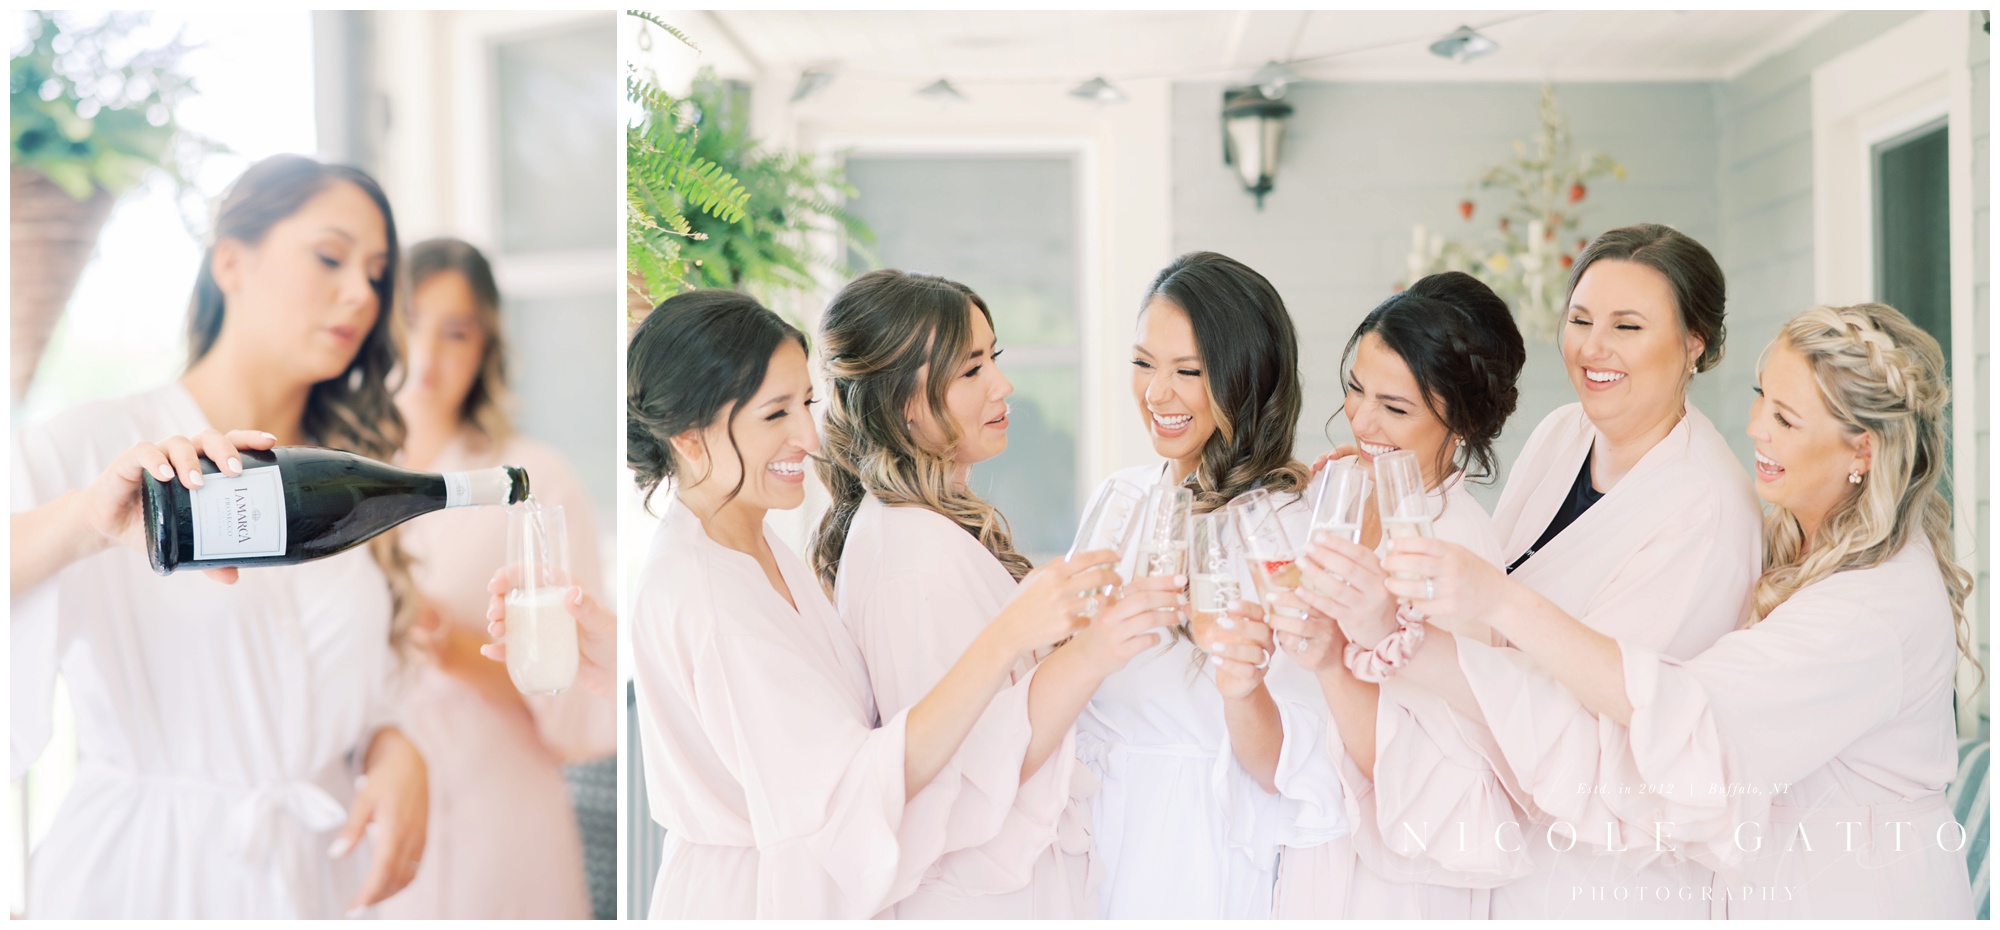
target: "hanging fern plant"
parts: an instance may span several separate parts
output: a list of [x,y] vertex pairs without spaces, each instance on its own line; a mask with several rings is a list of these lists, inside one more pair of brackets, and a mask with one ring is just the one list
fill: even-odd
[[[627,128],[627,245],[630,286],[636,300],[649,306],[674,293],[697,286],[739,289],[770,299],[783,292],[815,288],[815,270],[846,274],[845,263],[818,255],[811,237],[828,233],[843,237],[844,251],[866,257],[873,235],[839,204],[855,194],[838,166],[802,153],[764,150],[749,134],[745,90],[703,69],[686,98],[669,94],[634,67],[627,76],[627,98],[642,115]],[[688,36],[651,13],[627,12],[693,48]]]

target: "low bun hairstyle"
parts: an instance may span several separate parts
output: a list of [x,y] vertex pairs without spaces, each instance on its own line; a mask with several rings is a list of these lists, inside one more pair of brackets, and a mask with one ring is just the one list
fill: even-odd
[[1576,258],[1568,279],[1563,303],[1566,310],[1585,271],[1598,260],[1615,259],[1643,264],[1664,276],[1672,288],[1682,324],[1688,332],[1702,339],[1703,348],[1695,363],[1696,370],[1704,373],[1717,365],[1724,355],[1726,291],[1723,272],[1711,253],[1696,240],[1668,226],[1648,223],[1617,228],[1598,235]]
[[[682,477],[669,443],[671,437],[710,426],[725,407],[747,403],[763,384],[772,355],[788,338],[806,349],[805,335],[751,297],[733,290],[705,289],[674,295],[657,306],[634,331],[628,343],[627,463],[643,496],[648,499],[662,483]],[[740,492],[745,475],[740,477],[725,502]],[[733,412],[729,435],[734,450]]]
[[[1018,581],[1032,569],[1030,561],[1015,550],[1006,518],[990,502],[951,480],[953,448],[960,439],[944,402],[952,378],[922,376],[953,371],[970,354],[973,329],[969,310],[977,310],[991,325],[991,314],[984,300],[963,284],[933,275],[881,269],[862,274],[844,286],[827,306],[820,327],[823,364],[829,385],[817,471],[833,500],[812,535],[810,557],[818,579],[828,592],[835,590],[846,541],[855,514],[865,497],[872,494],[885,504],[921,506],[946,517],[974,538]],[[924,442],[912,431],[904,413],[919,396],[946,437],[942,448]]]
[[1361,322],[1346,345],[1341,362],[1342,384],[1348,383],[1348,373],[1356,348],[1364,336],[1373,333],[1407,365],[1422,394],[1424,404],[1463,445],[1446,444],[1435,474],[1441,478],[1461,469],[1469,479],[1486,479],[1495,474],[1497,465],[1493,445],[1518,403],[1517,378],[1526,361],[1525,343],[1508,306],[1486,285],[1468,274],[1452,271],[1427,276],[1379,304]]
[[1157,274],[1141,303],[1142,310],[1156,298],[1165,298],[1188,315],[1201,361],[1203,379],[1216,429],[1201,451],[1200,462],[1183,484],[1195,494],[1195,512],[1212,512],[1250,489],[1302,493],[1311,478],[1308,468],[1293,457],[1296,426],[1303,406],[1296,331],[1281,296],[1265,277],[1240,262],[1218,253],[1197,251],[1181,255]]

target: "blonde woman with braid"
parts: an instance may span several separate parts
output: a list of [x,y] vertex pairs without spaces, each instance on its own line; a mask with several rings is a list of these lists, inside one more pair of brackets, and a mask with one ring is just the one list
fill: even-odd
[[[891,716],[926,694],[988,635],[1037,603],[1031,595],[1079,567],[1059,562],[1032,576],[1028,560],[1013,549],[1005,517],[966,487],[970,469],[1006,450],[1010,382],[1001,371],[992,315],[982,298],[963,285],[939,277],[885,269],[861,275],[842,289],[825,310],[821,339],[830,390],[818,470],[834,499],[813,537],[812,560],[865,660],[879,713]],[[1052,652],[1023,658],[1010,669],[1001,689],[930,792],[955,797],[944,854],[916,890],[882,915],[903,918],[1091,918],[1099,914],[1092,892],[1087,808],[1090,777],[1078,767],[1072,724],[1099,682],[1149,645],[1182,601],[1173,578],[1140,580]],[[1111,552],[1078,554],[1078,563],[1112,560]]]
[[[1565,801],[1555,812],[1574,821],[1613,819],[1622,827],[1615,840],[1717,868],[1712,914],[1732,918],[1971,918],[1974,909],[1962,850],[1967,839],[1944,796],[1956,766],[1952,684],[1959,654],[1969,655],[1969,574],[1953,561],[1949,508],[1939,486],[1948,463],[1945,416],[1949,392],[1938,343],[1889,306],[1816,307],[1789,321],[1765,353],[1748,431],[1756,451],[1757,494],[1770,505],[1764,524],[1765,570],[1756,583],[1751,620],[1695,656],[1679,659],[1593,630],[1460,550],[1436,540],[1401,541],[1385,567],[1422,573],[1430,582],[1391,580],[1389,587],[1435,617],[1478,616],[1490,623],[1597,717],[1591,771],[1564,768],[1585,755],[1537,756],[1506,744],[1509,765],[1538,798]],[[1518,688],[1484,672],[1494,655],[1463,655],[1472,695],[1491,712],[1518,698]],[[1574,783],[1593,780],[1606,791],[1579,795]],[[1580,843],[1603,843],[1606,836],[1583,830]]]
[[[1262,919],[1270,916],[1279,848],[1316,846],[1346,836],[1347,824],[1337,771],[1327,745],[1327,708],[1310,675],[1276,655],[1261,607],[1240,601],[1226,620],[1177,627],[1167,647],[1149,650],[1103,683],[1078,726],[1085,762],[1104,784],[1096,803],[1096,845],[1108,873],[1100,896],[1107,917]],[[1242,263],[1214,252],[1192,252],[1175,259],[1152,280],[1137,316],[1131,359],[1134,408],[1161,460],[1112,475],[1137,486],[1176,485],[1192,490],[1196,514],[1215,512],[1254,487],[1265,490],[1292,538],[1304,540],[1310,515],[1299,499],[1310,473],[1291,453],[1302,400],[1296,333],[1283,300],[1267,279]],[[1305,793],[1280,793],[1275,782],[1309,788]],[[1240,590],[1255,591],[1245,565]]]

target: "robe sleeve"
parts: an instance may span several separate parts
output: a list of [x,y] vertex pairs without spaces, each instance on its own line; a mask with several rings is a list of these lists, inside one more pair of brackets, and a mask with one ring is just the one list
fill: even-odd
[[[945,851],[925,883],[969,896],[1009,893],[1029,885],[1035,862],[1057,839],[1058,821],[1068,803],[1077,760],[1072,727],[1047,761],[1025,782],[1019,776],[1032,733],[1027,701],[1035,667],[1026,667],[989,704],[943,771],[912,800],[912,808],[936,808],[942,815]],[[980,583],[938,565],[910,565],[886,574],[868,594],[860,610],[869,620],[858,628],[858,638],[879,706],[885,714],[908,709],[941,680],[972,640],[968,634],[991,620],[970,592]]]
[[1901,696],[1900,642],[1887,624],[1854,611],[1799,609],[1725,636],[1700,655],[1682,661],[1642,645],[1620,641],[1621,661],[1634,716],[1629,728],[1594,716],[1563,687],[1514,650],[1461,648],[1461,665],[1480,685],[1474,689],[1520,790],[1548,817],[1576,825],[1579,842],[1621,846],[1645,854],[1692,859],[1712,868],[1725,868],[1740,859],[1736,825],[1763,821],[1775,791],[1829,762],[1836,753],[1893,715]]
[[1250,837],[1260,832],[1267,834],[1261,841],[1246,843],[1246,848],[1261,850],[1264,846],[1312,847],[1339,839],[1350,833],[1350,820],[1335,757],[1343,752],[1330,730],[1327,710],[1323,701],[1299,700],[1305,696],[1271,692],[1278,712],[1283,737],[1273,779],[1277,793],[1260,819],[1270,822],[1263,830],[1242,831],[1256,817],[1254,801],[1264,792],[1235,760],[1234,750],[1225,731],[1223,751],[1225,756],[1232,836]]
[[1518,830],[1525,819],[1480,746],[1481,728],[1464,719],[1435,696],[1391,679],[1380,687],[1376,720],[1376,762],[1372,779],[1336,744],[1340,775],[1347,789],[1348,809],[1355,822],[1355,855],[1375,873],[1391,881],[1436,883],[1468,888],[1496,888],[1533,871]]
[[900,712],[876,729],[855,717],[851,698],[840,691],[823,662],[776,638],[726,628],[700,637],[691,654],[693,703],[724,767],[742,786],[754,843],[759,852],[755,917],[866,919],[911,893],[941,850],[943,830],[905,814],[905,714]]
[[[10,780],[23,778],[50,741],[53,729],[53,701],[63,627],[60,606],[61,571],[26,590],[10,592]],[[68,490],[61,454],[52,440],[32,427],[16,434],[11,456],[10,512],[19,513],[46,504]]]

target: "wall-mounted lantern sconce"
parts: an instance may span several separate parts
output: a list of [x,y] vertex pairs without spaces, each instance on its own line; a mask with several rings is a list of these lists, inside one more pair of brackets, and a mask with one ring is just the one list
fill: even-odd
[[1285,124],[1294,111],[1292,106],[1280,100],[1269,99],[1254,87],[1225,90],[1222,110],[1225,164],[1234,168],[1245,189],[1256,197],[1259,211],[1266,194],[1272,190],[1284,136]]

